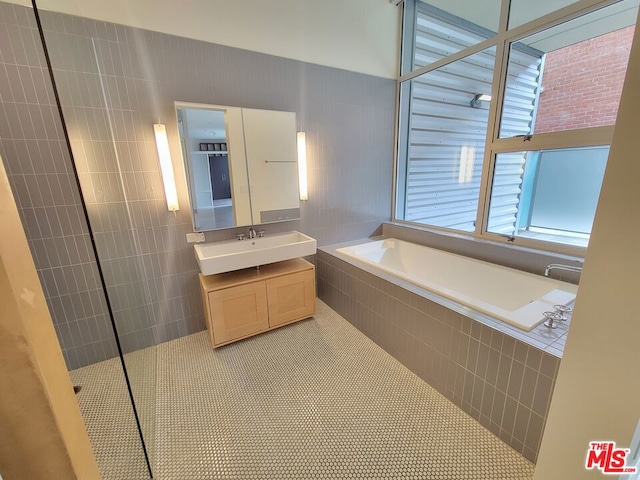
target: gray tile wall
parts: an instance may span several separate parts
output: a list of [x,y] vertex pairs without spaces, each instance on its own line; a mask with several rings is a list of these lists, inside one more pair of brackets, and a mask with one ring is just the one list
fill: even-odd
[[64,356],[69,369],[118,355],[109,319],[76,183],[72,173],[71,161],[64,138],[34,18],[31,10],[0,2],[0,155],[4,162]]
[[316,259],[319,297],[398,360],[532,462],[536,460],[559,365],[559,358],[526,344],[356,267],[323,251],[318,251]]
[[[296,111],[299,129],[307,132],[310,199],[302,204],[302,220],[265,226],[267,233],[296,229],[315,237],[320,245],[380,234],[380,224],[390,217],[395,88],[394,81],[139,29],[50,12],[40,13],[77,165],[124,350],[132,351],[204,329],[193,247],[185,242],[185,234],[191,230],[173,101],[181,101]],[[68,287],[76,277],[62,268],[81,265],[95,273],[85,248],[69,249],[58,229],[72,221],[51,216],[46,210],[58,206],[69,216],[68,204],[57,195],[73,196],[77,208],[78,196],[72,183],[51,187],[50,165],[54,159],[64,163],[64,173],[55,178],[69,180],[68,158],[30,9],[0,3],[3,23],[0,32],[3,65],[0,96],[4,111],[0,121],[3,158],[8,167],[19,205],[40,210],[23,213],[35,258],[48,297],[70,295],[59,309],[61,319],[77,318],[78,329],[58,331],[78,353],[65,355],[70,369],[114,355],[113,350],[88,348],[86,339],[94,339],[88,318],[104,316],[104,300],[76,298]],[[176,215],[167,211],[155,147],[152,124],[166,123],[171,143],[181,207]],[[206,233],[207,242],[234,237],[236,228]],[[41,230],[53,227],[52,241],[42,239]],[[25,123],[28,132],[18,131],[15,126]],[[96,291],[94,277],[87,291]],[[93,317],[84,310],[91,304]],[[54,266],[46,262],[54,257]]]

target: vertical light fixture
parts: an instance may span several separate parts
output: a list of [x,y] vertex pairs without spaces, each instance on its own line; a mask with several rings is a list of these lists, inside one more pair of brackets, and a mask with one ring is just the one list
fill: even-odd
[[154,129],[157,147],[165,193],[168,211],[175,211],[179,210],[179,207],[175,182],[173,168],[170,153],[166,129],[164,124],[154,124]]
[[306,149],[306,143],[305,132],[298,132],[297,135],[298,162],[299,184],[300,200],[308,200],[307,168]]

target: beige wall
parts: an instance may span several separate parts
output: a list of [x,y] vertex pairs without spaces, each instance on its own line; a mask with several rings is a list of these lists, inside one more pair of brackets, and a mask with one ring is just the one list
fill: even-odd
[[640,327],[638,277],[640,273],[640,223],[638,219],[640,203],[640,160],[638,152],[638,114],[640,104],[640,38],[636,37],[632,50],[612,145],[576,303],[576,307],[561,364],[535,475],[535,480],[604,478],[598,471],[587,472],[584,467],[589,441],[613,440],[621,447],[628,447],[640,414],[640,383],[637,379],[637,371],[640,365]]
[[2,161],[0,162],[0,375],[2,390],[0,397],[0,474],[6,480],[31,480],[52,478],[89,480],[100,478],[94,457],[75,397],[35,268],[7,179]]
[[[401,8],[393,6],[386,0],[146,0],[38,0],[38,8],[50,10],[142,28],[298,60],[394,79],[398,72],[400,21]],[[27,6],[31,5],[30,0],[7,0],[11,2]]]

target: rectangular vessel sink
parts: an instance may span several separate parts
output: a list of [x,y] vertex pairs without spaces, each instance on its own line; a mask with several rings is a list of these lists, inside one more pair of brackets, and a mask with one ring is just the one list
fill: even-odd
[[194,246],[196,257],[202,275],[209,275],[237,270],[315,254],[316,250],[316,240],[297,231],[273,234],[260,238],[214,242],[206,244],[198,244]]

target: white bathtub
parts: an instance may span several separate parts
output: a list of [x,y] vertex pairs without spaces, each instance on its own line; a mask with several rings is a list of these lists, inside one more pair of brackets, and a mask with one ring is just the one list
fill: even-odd
[[543,311],[554,311],[553,305],[571,303],[575,298],[577,289],[575,285],[489,263],[396,239],[386,239],[337,249],[336,251],[374,266],[430,291],[524,330],[528,332],[544,321]]

